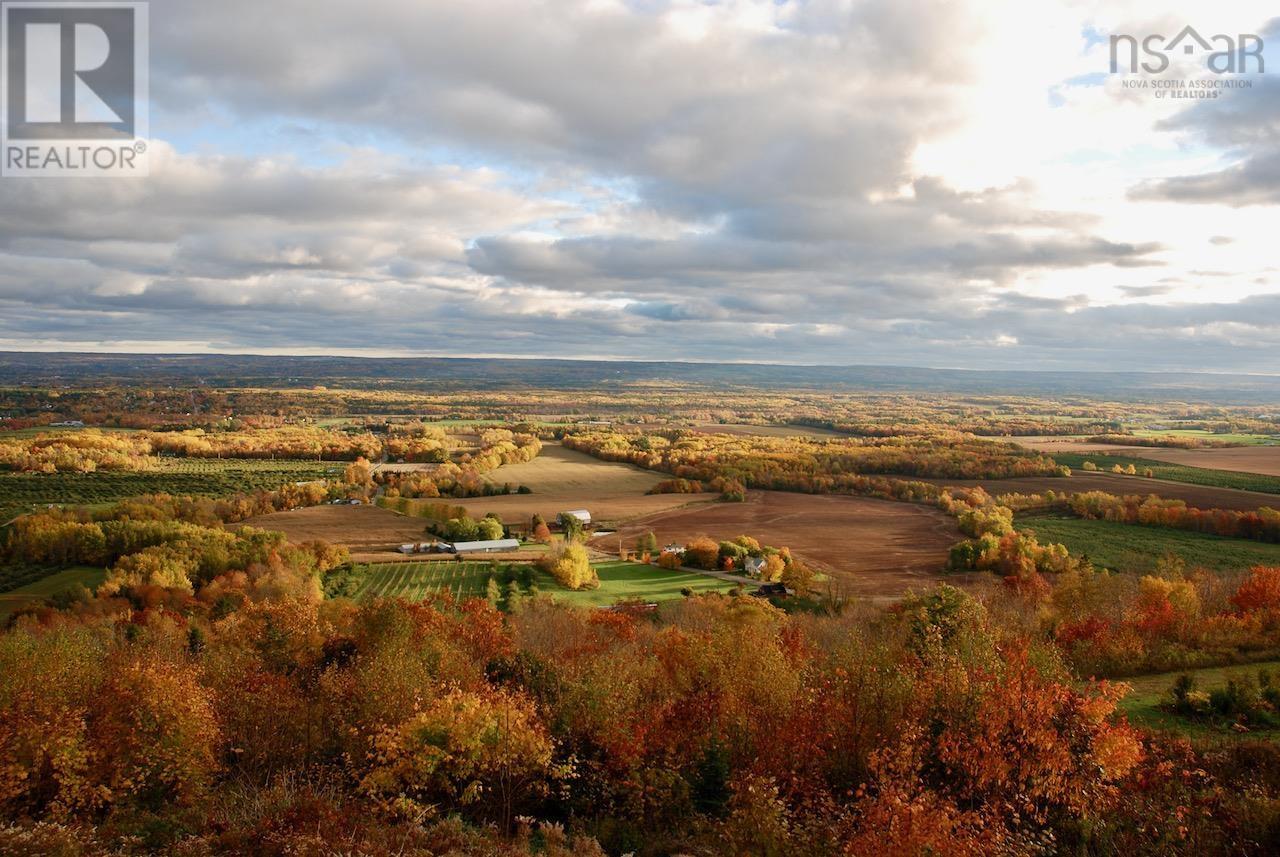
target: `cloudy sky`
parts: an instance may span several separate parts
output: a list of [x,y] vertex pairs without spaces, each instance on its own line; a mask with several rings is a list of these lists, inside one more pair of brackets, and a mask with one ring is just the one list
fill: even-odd
[[[151,4],[152,175],[145,179],[0,179],[0,349],[626,358],[1045,369],[1194,369],[1280,373],[1280,18],[1273,3],[849,0],[364,0],[360,4],[298,0],[154,0]],[[1172,35],[1189,23],[1205,34],[1259,33],[1267,38],[1267,74],[1223,76],[1252,84],[1207,101],[1162,97],[1109,70],[1109,34]],[[1161,78],[1207,79],[1202,56],[1180,57]]]

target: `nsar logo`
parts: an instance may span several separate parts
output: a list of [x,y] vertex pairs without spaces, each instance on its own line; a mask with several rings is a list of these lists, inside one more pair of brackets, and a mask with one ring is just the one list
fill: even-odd
[[1111,35],[1110,40],[1110,72],[1136,74],[1140,70],[1152,75],[1161,74],[1170,68],[1171,57],[1180,54],[1185,56],[1204,55],[1206,68],[1214,74],[1265,73],[1262,38],[1255,34],[1240,34],[1234,37],[1220,34],[1205,38],[1191,26],[1186,26],[1170,39],[1158,34],[1141,38],[1131,35]]

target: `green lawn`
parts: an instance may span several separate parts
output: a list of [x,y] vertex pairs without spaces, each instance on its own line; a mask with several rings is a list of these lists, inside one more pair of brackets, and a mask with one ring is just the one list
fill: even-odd
[[566,603],[584,606],[608,606],[620,600],[633,599],[645,601],[660,601],[682,598],[682,589],[687,588],[697,593],[716,591],[727,592],[735,587],[733,583],[701,574],[663,569],[656,566],[622,561],[595,564],[601,585],[598,589],[574,592],[561,589],[550,576],[539,574],[538,581],[540,590]]
[[[1085,461],[1092,461],[1100,471],[1110,471],[1113,465],[1127,466],[1133,464],[1140,475],[1149,468],[1154,478],[1210,487],[1225,488],[1275,494],[1280,494],[1280,478],[1256,474],[1194,467],[1141,458],[1136,455],[1122,452],[1067,453],[1056,452],[1051,455],[1057,464],[1069,466],[1073,471],[1082,472]],[[1159,493],[1158,486],[1146,486],[1136,483],[1132,493]]]
[[[539,592],[568,604],[583,606],[608,606],[620,600],[631,599],[654,601],[678,599],[685,588],[698,592],[731,590],[735,584],[708,576],[619,561],[596,564],[601,583],[599,589],[577,592],[564,590],[549,575],[535,571],[530,572]],[[462,562],[441,561],[379,563],[363,566],[364,578],[355,598],[394,597],[418,600],[447,589],[459,600],[471,597],[485,597],[492,566],[488,561]]]
[[1160,705],[1167,700],[1169,690],[1179,675],[1189,673],[1195,677],[1197,690],[1210,691],[1225,686],[1228,679],[1257,675],[1258,670],[1267,669],[1273,672],[1280,668],[1280,660],[1251,664],[1162,673],[1123,679],[1134,688],[1120,703],[1120,707],[1134,724],[1153,730],[1181,732],[1190,735],[1236,735],[1233,730],[1207,723],[1192,721],[1161,709]]
[[1064,517],[1038,515],[1018,517],[1016,523],[1018,530],[1034,530],[1040,543],[1063,543],[1073,556],[1087,556],[1097,565],[1124,572],[1149,572],[1167,552],[1183,558],[1189,568],[1202,567],[1221,572],[1243,570],[1255,565],[1280,565],[1280,545],[1229,538],[1170,529]]
[[73,567],[47,576],[37,581],[0,594],[0,624],[7,620],[8,616],[21,606],[32,601],[41,600],[79,583],[92,590],[105,580],[105,570],[99,568],[83,567]]

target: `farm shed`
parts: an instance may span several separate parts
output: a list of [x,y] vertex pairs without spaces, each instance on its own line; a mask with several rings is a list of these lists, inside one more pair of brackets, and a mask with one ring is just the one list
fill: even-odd
[[496,540],[489,540],[465,542],[457,542],[445,548],[454,553],[488,553],[514,551],[518,550],[521,544],[515,539],[498,539]]
[[561,513],[562,516],[577,518],[583,525],[591,525],[591,515],[589,511],[584,509],[566,511]]

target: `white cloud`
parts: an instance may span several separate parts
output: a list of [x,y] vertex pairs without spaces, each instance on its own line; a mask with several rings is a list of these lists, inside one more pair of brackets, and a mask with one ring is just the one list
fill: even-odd
[[575,2],[434,4],[376,0],[355,8],[288,0],[274,3],[169,1],[152,9],[156,132],[153,178],[139,182],[0,182],[0,341],[117,347],[179,342],[202,348],[645,357],[1008,366],[1242,368],[1280,337],[1280,320],[1257,314],[1277,288],[1270,224],[1279,196],[1273,133],[1240,138],[1241,92],[1228,107],[1180,110],[1124,89],[1106,74],[1106,45],[1086,32],[1163,30],[1188,22],[1233,33],[1263,26],[1267,4],[1243,3],[1222,9],[1137,3],[893,0]]

